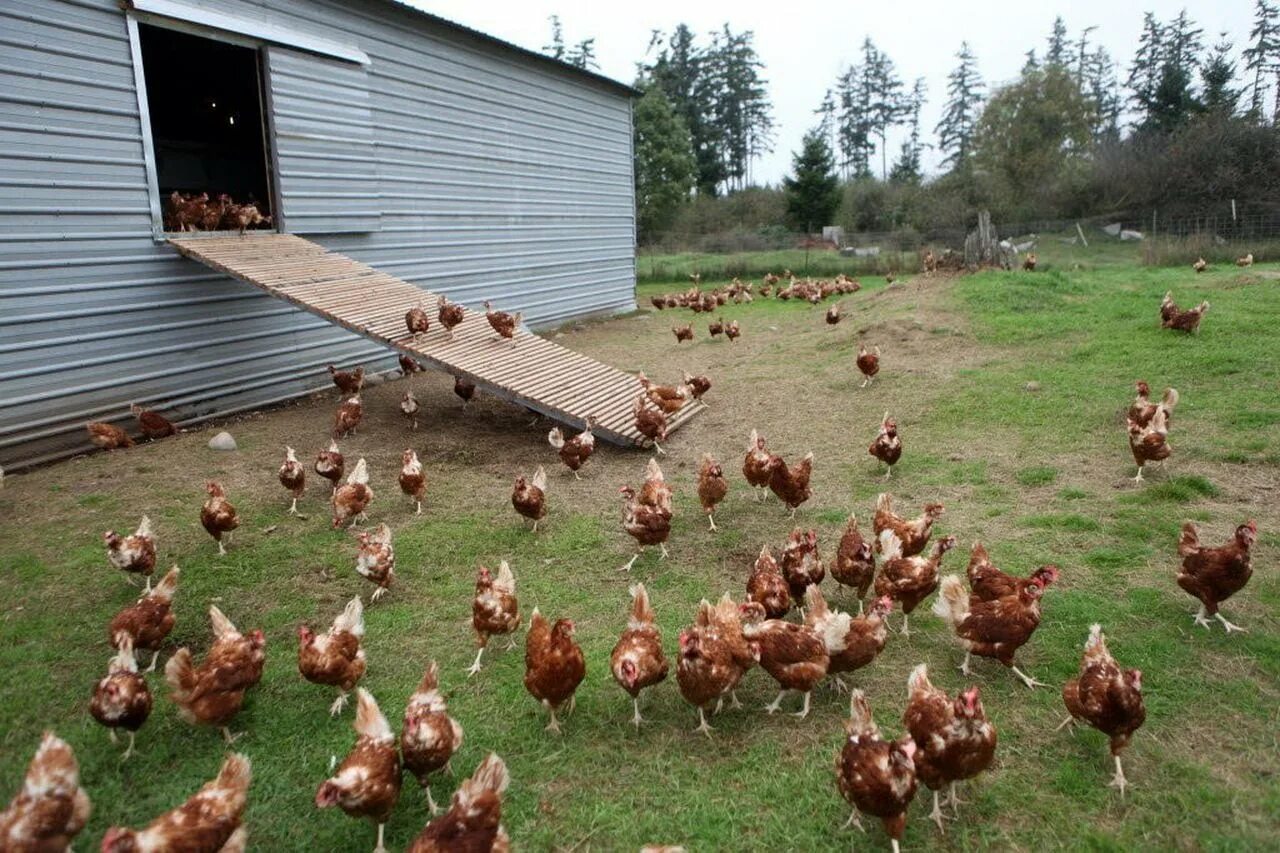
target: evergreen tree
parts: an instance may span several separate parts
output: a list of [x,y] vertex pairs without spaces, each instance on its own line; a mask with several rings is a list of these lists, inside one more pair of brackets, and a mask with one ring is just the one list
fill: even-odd
[[1105,48],[1099,47],[1086,56],[1080,87],[1090,102],[1095,120],[1092,133],[1095,143],[1118,140],[1120,135],[1119,121],[1122,109],[1115,72],[1115,65]]
[[882,179],[887,179],[888,173],[887,146],[887,136],[889,129],[899,123],[903,114],[904,103],[901,80],[898,76],[893,62],[886,54],[878,49],[868,36],[863,45],[863,84],[868,97],[867,125],[870,133],[879,139],[878,146],[882,162]]
[[1045,65],[1062,68],[1067,67],[1068,59],[1068,31],[1062,16],[1057,16],[1054,21],[1051,33],[1048,39],[1045,57]]
[[1206,112],[1222,117],[1229,117],[1235,113],[1240,92],[1232,86],[1235,79],[1235,63],[1231,56],[1232,45],[1225,31],[1203,65],[1200,72],[1202,86],[1201,105]]
[[595,59],[594,38],[588,38],[579,42],[572,48],[565,52],[564,61],[578,68],[590,70],[598,70],[599,66]]
[[800,152],[793,155],[793,175],[785,178],[783,182],[787,200],[787,214],[793,225],[808,232],[815,230],[830,223],[840,200],[838,179],[835,173],[834,157],[822,133],[816,129],[805,134]]
[[648,82],[642,97],[636,103],[633,114],[635,163],[634,170],[635,179],[638,237],[645,243],[669,226],[677,211],[688,199],[694,183],[696,165],[688,129],[660,87]]
[[1144,13],[1142,32],[1125,86],[1131,91],[1130,102],[1135,110],[1141,117],[1138,124],[1148,121],[1160,81],[1164,60],[1163,50],[1164,42],[1163,29],[1153,13]]
[[908,138],[902,143],[900,153],[889,174],[889,178],[891,182],[918,184],[922,177],[921,154],[922,148],[920,126],[920,112],[925,100],[926,88],[924,78],[916,78],[911,94],[905,100],[904,111],[909,132]]
[[846,180],[870,176],[869,160],[871,147],[869,119],[870,109],[870,93],[864,82],[865,76],[859,67],[851,66],[837,78],[836,90],[838,103],[837,135],[841,169]]
[[1040,69],[1040,64],[1034,49],[1029,49],[1025,55],[1025,60],[1020,73],[1024,75],[1030,72],[1036,71]]
[[983,83],[978,71],[976,58],[967,42],[963,42],[956,56],[960,63],[948,76],[947,98],[941,119],[935,129],[938,140],[938,148],[945,156],[943,165],[953,168],[964,164],[971,152],[972,139],[981,108]]
[[1145,117],[1140,126],[1143,130],[1169,132],[1185,123],[1200,107],[1192,89],[1202,50],[1202,32],[1183,10],[1169,23],[1159,28],[1162,36],[1160,48],[1161,63],[1155,89],[1150,94]]
[[1254,22],[1250,33],[1251,45],[1241,52],[1247,70],[1253,72],[1253,80],[1250,86],[1250,117],[1259,122],[1263,119],[1263,106],[1266,93],[1265,75],[1275,70],[1280,59],[1280,10],[1275,3],[1264,0],[1256,0]]
[[565,56],[566,50],[563,38],[562,24],[558,15],[552,14],[548,19],[551,26],[551,43],[542,47],[543,52],[548,54],[553,58],[559,60],[563,60]]
[[1077,83],[1084,90],[1095,56],[1088,48],[1088,40],[1091,33],[1096,30],[1097,26],[1090,26],[1083,29],[1076,43],[1076,65],[1075,74]]

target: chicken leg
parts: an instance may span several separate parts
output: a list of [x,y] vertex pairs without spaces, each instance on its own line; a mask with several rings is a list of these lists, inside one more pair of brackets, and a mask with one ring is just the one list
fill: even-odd
[[481,658],[486,647],[481,646],[472,665],[468,670],[468,677],[472,676],[478,673],[481,669]]
[[337,716],[341,714],[347,703],[348,699],[348,693],[344,690],[339,690],[339,694],[329,709],[331,716]]
[[295,496],[292,500],[291,506],[289,510],[289,514],[294,515],[298,515],[297,506],[297,499]]
[[638,697],[633,698],[634,715],[632,721],[638,730],[640,726],[644,721],[644,720],[640,713],[639,706]]
[[693,730],[696,733],[704,733],[710,738],[711,736],[712,728],[707,721],[705,714],[701,706],[698,709],[700,721],[699,726]]
[[959,668],[961,672],[967,676],[972,674],[970,666],[971,652],[967,651],[964,660]]
[[232,734],[227,726],[221,726],[221,732],[227,745],[233,744],[245,734],[242,732]]
[[1139,465],[1137,471],[1136,475],[1132,478],[1135,483],[1140,483],[1144,481],[1143,472],[1144,465]]
[[550,721],[544,730],[552,732],[556,734],[561,734],[561,730],[556,715],[556,711],[554,706],[544,700],[543,704],[548,708],[550,715]]
[[127,748],[120,758],[121,762],[126,761],[135,751],[135,746],[136,732],[132,731],[128,731],[129,742]]
[[149,667],[144,672],[154,672],[156,668],[159,654],[159,650],[153,652],[153,656],[150,663]]
[[958,807],[968,802],[960,800],[956,793],[957,783],[953,780],[949,786],[947,799],[947,803],[954,811],[958,812]]
[[623,566],[618,570],[630,572],[634,564],[643,553],[643,549],[641,549]]
[[424,787],[427,799],[429,812],[433,817],[439,814],[441,810],[435,802],[431,791],[429,785]]
[[420,516],[422,515],[422,502],[419,500],[415,500],[416,508],[415,515]]
[[227,552],[224,544],[221,538],[217,542],[220,556],[226,555]]
[[806,718],[810,712],[811,702],[811,691],[805,691],[803,695],[803,706],[801,710],[792,715],[798,718],[802,719]]
[[709,530],[713,532],[718,531],[715,523],[714,518],[712,513],[708,513],[709,526]]
[[940,833],[945,833],[943,821],[944,817],[940,805],[940,799],[938,791],[933,791],[933,808],[929,816],[936,824]]
[[1012,671],[1029,689],[1033,689],[1038,686],[1043,687],[1048,687],[1049,685],[1043,682],[1040,682],[1025,674],[1017,666],[1010,666]]
[[855,827],[860,831],[865,833],[865,829],[860,820],[858,810],[854,807],[848,820],[841,826],[841,830],[846,830],[851,827]]
[[1123,798],[1127,782],[1122,769],[1121,759],[1119,755],[1114,755],[1115,773],[1108,787],[1115,787],[1119,789],[1120,795]]
[[909,615],[905,613],[903,615],[903,623],[901,633],[904,636],[910,636],[909,625]]
[[384,842],[385,824],[379,823],[378,826],[378,838],[374,853],[387,853],[387,849]]
[[787,692],[787,689],[782,689],[774,701],[764,707],[765,712],[771,715],[780,709],[781,703]]

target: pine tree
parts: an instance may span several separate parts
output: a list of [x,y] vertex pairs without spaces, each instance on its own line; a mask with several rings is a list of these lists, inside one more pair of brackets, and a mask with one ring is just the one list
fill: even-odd
[[898,76],[894,64],[888,55],[876,48],[871,39],[866,38],[863,48],[863,66],[864,86],[867,92],[869,108],[867,118],[869,132],[879,139],[878,147],[882,162],[882,179],[888,179],[887,145],[887,136],[889,129],[899,123],[903,114],[902,82]]
[[1130,101],[1134,108],[1141,116],[1139,124],[1146,122],[1150,117],[1164,62],[1164,30],[1152,12],[1144,13],[1143,28],[1125,86],[1131,91]]
[[562,24],[559,16],[552,14],[548,19],[551,26],[551,43],[542,48],[543,52],[548,54],[553,58],[559,60],[564,60],[566,50],[563,38]]
[[793,225],[808,233],[829,223],[839,203],[839,182],[835,172],[834,157],[822,133],[816,129],[805,134],[800,152],[793,155],[793,175],[785,178],[783,182],[787,200],[787,214]]
[[1206,112],[1220,116],[1232,116],[1235,112],[1240,94],[1232,85],[1235,79],[1235,63],[1231,56],[1232,44],[1227,33],[1223,32],[1201,69],[1200,73],[1202,86],[1201,105]]
[[656,32],[650,45],[660,46],[654,62],[642,67],[641,73],[661,88],[674,109],[683,119],[689,131],[697,164],[697,189],[700,194],[715,196],[724,177],[723,156],[723,140],[715,118],[717,93],[715,75],[707,73],[710,59],[695,43],[695,36],[688,26],[680,23],[669,36]]
[[1183,9],[1172,21],[1161,27],[1162,39],[1160,49],[1161,63],[1155,89],[1150,96],[1145,117],[1140,128],[1168,133],[1183,124],[1201,108],[1192,90],[1194,76],[1199,65],[1202,48],[1202,29],[1198,28]]
[[1092,106],[1094,121],[1092,132],[1095,143],[1118,140],[1120,134],[1119,121],[1122,109],[1115,72],[1115,65],[1105,48],[1100,47],[1086,55],[1080,86]]
[[845,180],[864,177],[870,175],[869,162],[871,144],[869,123],[870,99],[867,88],[863,85],[864,75],[859,67],[851,66],[837,78],[836,91],[838,102],[837,136],[840,155],[840,164]]
[[565,52],[564,61],[578,68],[590,70],[598,70],[599,66],[595,59],[594,38],[589,38],[581,41]]
[[641,241],[645,243],[669,226],[676,212],[687,200],[694,184],[696,165],[688,128],[658,85],[644,82],[644,94],[636,103],[633,114],[637,227]]
[[1241,52],[1247,70],[1253,72],[1253,81],[1250,87],[1250,115],[1255,121],[1262,122],[1266,90],[1265,75],[1275,70],[1280,56],[1280,8],[1267,0],[1256,0],[1254,22],[1250,33],[1251,45]]
[[889,180],[895,183],[919,183],[922,177],[921,154],[922,149],[920,125],[920,113],[925,100],[926,88],[924,78],[917,78],[913,86],[911,94],[905,99],[904,110],[907,125],[910,129],[908,137],[902,144],[899,155],[889,175]]
[[1054,21],[1051,33],[1048,39],[1045,57],[1045,66],[1066,68],[1068,59],[1068,31],[1062,16],[1057,16]]
[[963,42],[956,56],[960,63],[948,76],[947,98],[941,119],[934,131],[938,138],[938,150],[946,155],[943,164],[952,168],[965,164],[971,152],[972,141],[982,102],[982,90],[984,85],[977,69],[977,60],[967,42]]
[[1037,58],[1036,52],[1033,48],[1025,52],[1025,60],[1020,72],[1022,76],[1040,69],[1040,64]]
[[1095,57],[1088,49],[1088,41],[1090,34],[1096,30],[1097,26],[1088,26],[1082,30],[1075,46],[1076,50],[1076,66],[1075,75],[1077,84],[1084,88]]

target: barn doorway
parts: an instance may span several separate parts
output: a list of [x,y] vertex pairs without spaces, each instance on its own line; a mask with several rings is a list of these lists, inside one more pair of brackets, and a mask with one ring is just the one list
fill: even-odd
[[[166,230],[225,230],[237,227],[229,206],[254,204],[264,220],[248,227],[269,227],[274,212],[269,137],[266,130],[260,50],[140,22],[138,29],[159,197]],[[209,201],[198,201],[204,193]]]

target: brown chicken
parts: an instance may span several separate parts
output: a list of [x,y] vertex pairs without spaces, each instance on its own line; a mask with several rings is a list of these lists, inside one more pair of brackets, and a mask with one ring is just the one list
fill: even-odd
[[1198,257],[1196,261],[1193,264],[1193,270],[1197,273],[1203,273],[1209,265],[1203,257]]
[[667,415],[673,414],[681,409],[692,397],[692,392],[686,385],[674,386],[667,386],[657,385],[647,378],[644,373],[640,372],[637,377],[645,394],[651,403]]
[[1250,252],[1243,256],[1237,258],[1235,263],[1239,267],[1251,267],[1254,263],[1254,255]]
[[972,598],[989,601],[1020,592],[1029,583],[1038,583],[1042,590],[1058,580],[1060,572],[1057,566],[1047,565],[1037,568],[1028,578],[1020,578],[1006,574],[991,563],[989,555],[981,542],[975,542],[972,547],[970,561],[966,571]]
[[1157,410],[1163,409],[1165,417],[1166,427],[1171,423],[1171,413],[1179,401],[1179,395],[1175,388],[1166,388],[1162,400],[1158,403],[1151,403],[1149,398],[1150,394],[1150,388],[1147,382],[1140,380],[1136,384],[1136,397],[1127,414],[1127,419],[1143,427],[1149,425]]
[[1178,553],[1182,560],[1182,567],[1176,578],[1178,585],[1202,603],[1194,619],[1195,624],[1210,629],[1208,617],[1212,616],[1222,623],[1227,633],[1246,630],[1227,621],[1219,611],[1219,606],[1246,585],[1252,575],[1251,549],[1257,538],[1257,524],[1251,520],[1236,527],[1233,539],[1224,546],[1208,547],[1200,545],[1198,531],[1194,522],[1183,523],[1178,545]]
[[777,562],[773,557],[769,545],[764,544],[747,581],[747,600],[759,603],[764,609],[766,617],[770,619],[780,619],[788,613],[792,604],[789,586]]
[[426,311],[420,306],[408,310],[405,315],[405,324],[408,332],[416,339],[421,335],[425,335],[429,331],[430,325],[430,318]]
[[933,612],[945,620],[967,652],[960,671],[970,676],[969,662],[973,654],[998,660],[1008,668],[1029,688],[1046,685],[1031,678],[1014,665],[1014,657],[1017,650],[1028,641],[1040,623],[1043,588],[1037,581],[1028,582],[1018,592],[990,601],[984,601],[968,595],[959,575],[950,575],[942,579],[940,594],[933,604]]
[[450,339],[454,338],[454,329],[465,320],[465,310],[462,305],[450,301],[441,294],[438,298],[437,318],[440,324],[446,331]]
[[92,809],[88,795],[79,782],[79,767],[71,746],[47,730],[35,755],[29,765],[22,785],[8,805],[0,814],[0,850],[22,853],[40,853],[71,850],[71,841],[84,829]]
[[859,529],[856,514],[850,514],[846,527],[840,540],[834,560],[830,563],[830,575],[841,585],[850,587],[855,591],[861,613],[865,596],[873,581],[876,568],[872,545],[864,539]]
[[297,515],[297,502],[303,495],[305,491],[305,470],[296,457],[295,450],[291,447],[286,446],[286,457],[278,472],[278,477],[281,484],[291,495],[292,500],[289,513]]
[[902,630],[903,635],[909,635],[908,619],[911,612],[926,598],[939,588],[939,569],[942,556],[956,544],[955,536],[948,536],[936,543],[930,557],[916,556],[906,557],[901,554],[901,542],[891,530],[885,530],[879,537],[883,559],[875,581],[875,591],[878,596],[887,596],[902,605],[904,616]]
[[351,750],[332,776],[320,785],[314,799],[315,805],[322,809],[338,806],[350,817],[371,819],[379,827],[375,853],[385,853],[384,836],[385,826],[399,797],[402,781],[400,757],[395,736],[372,695],[363,688],[357,688],[357,707],[354,727],[358,737]]
[[808,586],[820,585],[825,576],[825,569],[817,550],[817,531],[812,529],[806,532],[796,527],[789,535],[787,543],[783,547],[780,562],[781,571],[788,585],[791,598],[798,606],[803,600]]
[[474,396],[476,391],[476,385],[473,383],[461,377],[455,377],[454,392],[463,402],[463,409],[466,410]]
[[1023,270],[1031,272],[1035,271],[1038,261],[1036,253],[1032,252],[1029,252],[1024,259],[1022,266]]
[[724,333],[724,323],[722,317],[721,319],[709,322],[708,327],[709,337],[714,338]]
[[418,413],[421,409],[418,401],[411,390],[407,390],[402,396],[399,406],[402,413],[408,422],[412,431],[416,431],[418,422]]
[[150,590],[150,578],[154,571],[156,560],[155,544],[150,519],[144,515],[133,535],[123,537],[114,531],[106,531],[103,536],[109,562],[113,567],[129,574],[141,574],[146,580],[146,588]]
[[903,449],[902,442],[898,434],[896,421],[890,418],[887,411],[883,418],[878,434],[869,447],[868,452],[886,465],[885,480],[890,478],[893,465],[897,464],[902,454]]
[[380,523],[372,533],[362,532],[357,534],[358,546],[356,562],[356,572],[377,586],[371,596],[371,603],[375,602],[388,593],[395,580],[395,555],[390,528],[384,523]]
[[328,364],[327,368],[333,383],[340,390],[339,399],[360,394],[364,383],[365,373],[364,367],[360,366],[350,372],[338,370],[333,364]]
[[[759,661],[760,647],[746,640],[743,634],[738,608],[726,595],[727,606],[721,612],[704,599],[700,604],[695,624],[681,632],[679,639],[680,656],[677,662],[677,681],[682,697],[698,709],[700,724],[694,731],[710,736],[711,728],[706,719],[705,710],[712,700],[717,700],[717,711],[724,696],[730,695],[750,666]],[[741,706],[733,696],[733,707]]]
[[753,428],[750,436],[747,450],[743,464],[743,476],[756,491],[757,499],[762,497],[772,478],[772,471],[771,467],[773,456],[766,448],[764,437]]
[[1069,715],[1058,728],[1082,720],[1109,737],[1115,772],[1109,787],[1117,787],[1122,797],[1127,784],[1123,771],[1120,754],[1136,731],[1145,722],[1145,710],[1142,692],[1142,671],[1137,669],[1121,670],[1109,652],[1101,624],[1093,624],[1085,645],[1079,676],[1066,682],[1062,690],[1062,696]]
[[259,225],[270,225],[271,217],[263,215],[255,203],[250,202],[243,204],[231,204],[223,215],[223,227],[237,230],[242,238],[249,228]]
[[641,583],[631,586],[632,607],[627,626],[611,654],[611,672],[616,682],[632,696],[634,709],[633,724],[638,728],[643,721],[639,708],[639,695],[642,690],[662,682],[667,676],[669,667],[662,648],[661,633],[655,622],[655,615],[645,586]]
[[655,459],[651,458],[646,468],[645,481],[639,492],[628,486],[624,486],[619,490],[625,501],[623,527],[638,543],[637,553],[622,567],[621,571],[630,571],[636,561],[643,553],[644,548],[655,545],[660,547],[664,560],[668,555],[665,543],[670,533],[670,527],[673,511],[673,493]]
[[231,754],[226,757],[217,777],[206,784],[182,805],[153,820],[146,828],[139,830],[111,827],[104,836],[101,846],[102,853],[142,853],[146,851],[215,851],[219,853],[243,853],[247,844],[248,830],[242,823],[252,773],[250,760],[242,754]]
[[113,647],[120,648],[127,638],[135,651],[144,650],[153,652],[152,659],[146,672],[155,671],[159,651],[176,622],[172,610],[172,602],[180,572],[178,567],[174,565],[152,589],[147,592],[134,604],[123,609],[110,621],[107,638]]
[[[491,636],[513,634],[519,626],[520,620],[515,580],[507,561],[502,560],[496,579],[487,567],[480,566],[477,575],[472,610],[472,624],[475,632],[478,651],[474,662],[468,671],[469,676],[478,673],[481,668],[481,658]],[[514,637],[507,648],[515,648]]]
[[893,512],[892,495],[888,493],[880,493],[877,498],[873,523],[873,530],[879,547],[879,537],[886,530],[892,531],[901,544],[902,555],[908,557],[917,555],[923,552],[930,539],[934,522],[944,514],[946,508],[940,503],[925,503],[922,514],[916,519],[908,520]]
[[177,431],[174,425],[166,418],[154,411],[146,409],[136,404],[131,404],[130,410],[137,421],[144,436],[152,440],[156,440],[174,435]]
[[771,456],[769,468],[770,472],[769,489],[791,510],[790,518],[794,518],[797,508],[811,498],[810,480],[814,455],[811,451],[796,465],[788,467],[781,456]]
[[303,678],[314,684],[334,686],[338,689],[338,695],[330,708],[331,717],[340,714],[347,702],[348,694],[362,678],[366,669],[366,655],[361,645],[365,630],[362,601],[358,595],[350,601],[325,633],[318,635],[305,624],[298,628],[299,649],[298,654],[298,668]]
[[242,707],[246,691],[261,679],[265,661],[265,638],[262,630],[253,630],[248,637],[241,634],[219,608],[211,605],[209,612],[215,639],[202,665],[196,666],[187,647],[180,648],[166,664],[165,677],[180,717],[189,724],[219,727],[227,743],[233,743],[240,735],[232,735],[227,725]]
[[411,374],[425,372],[425,366],[416,360],[402,353],[398,355],[399,365],[402,375],[407,376]]
[[328,449],[319,453],[314,464],[314,469],[316,473],[331,483],[332,491],[336,492],[339,483],[342,479],[345,472],[345,460],[338,447],[336,440],[331,440]]
[[908,677],[908,701],[902,721],[918,747],[914,759],[918,779],[933,792],[933,809],[930,816],[943,832],[943,821],[939,793],[944,786],[948,786],[948,803],[955,811],[961,803],[956,794],[956,783],[976,776],[991,766],[997,744],[997,731],[986,718],[977,686],[972,686],[950,699],[945,692],[930,683],[926,664],[919,664]]
[[560,728],[555,711],[567,702],[571,714],[575,691],[585,676],[585,660],[581,649],[574,639],[574,623],[568,619],[557,620],[552,627],[535,606],[526,639],[524,685],[529,693],[549,711],[550,717],[546,730],[559,734]]
[[689,390],[693,398],[697,400],[701,400],[703,396],[712,386],[711,380],[706,375],[694,375],[684,372],[682,377],[682,381]]
[[763,605],[751,601],[741,604],[743,633],[747,640],[760,648],[759,664],[778,684],[780,691],[775,700],[763,709],[769,714],[776,713],[789,689],[803,693],[803,708],[794,715],[802,720],[810,713],[811,692],[828,672],[829,657],[821,634],[809,624],[799,624],[766,618]]
[[692,341],[694,338],[694,333],[691,325],[687,324],[683,326],[673,327],[672,331],[678,343],[685,341]]
[[856,359],[856,364],[859,370],[864,376],[864,381],[860,387],[864,388],[871,383],[880,370],[880,349],[877,345],[872,351],[868,351],[864,344],[859,343],[858,352]]
[[887,742],[882,739],[863,691],[855,688],[851,693],[849,720],[845,721],[846,740],[836,760],[837,785],[841,794],[854,809],[844,827],[852,825],[862,828],[858,812],[879,818],[892,843],[893,853],[899,853],[901,838],[905,830],[907,810],[917,790],[917,778],[913,759],[917,749],[914,741],[908,733],[897,741]]
[[138,672],[131,638],[124,636],[119,646],[119,650],[109,663],[107,676],[98,682],[94,689],[89,708],[94,719],[108,728],[112,742],[117,743],[116,728],[128,731],[129,746],[119,760],[125,761],[133,754],[136,733],[149,717],[153,704],[153,698],[145,680]]
[[889,597],[879,597],[866,612],[856,617],[829,607],[819,587],[813,585],[807,589],[805,599],[805,622],[821,636],[829,657],[827,673],[833,677],[838,691],[847,688],[839,673],[852,672],[871,663],[885,647],[888,633],[887,616],[892,610],[893,602]]
[[1208,301],[1203,301],[1194,308],[1185,310],[1180,309],[1173,300],[1171,292],[1167,292],[1162,302],[1160,310],[1162,328],[1172,329],[1192,333],[1197,333],[1201,320],[1211,305]]
[[362,456],[343,484],[336,489],[331,498],[333,514],[332,527],[336,529],[349,520],[352,527],[356,523],[367,519],[366,509],[375,496],[368,484],[368,470],[366,462]]
[[713,514],[717,505],[724,500],[728,490],[728,484],[723,475],[722,467],[711,454],[707,453],[701,458],[698,477],[698,495],[700,503],[708,518],[710,531],[716,530]]
[[407,849],[407,853],[508,853],[511,848],[509,837],[501,824],[501,795],[510,783],[506,765],[496,754],[490,753],[478,767],[473,775],[462,783],[453,796],[450,808],[443,816],[431,820]]
[[104,450],[112,450],[133,447],[135,443],[124,430],[114,425],[103,422],[93,422],[85,424],[91,443]]
[[449,716],[445,699],[439,688],[438,669],[437,663],[433,659],[416,690],[410,697],[404,713],[400,738],[400,747],[404,768],[415,777],[426,793],[429,810],[434,817],[440,810],[433,798],[430,787],[430,774],[447,767],[452,776],[450,760],[463,743],[463,730],[457,721]]
[[666,440],[668,427],[666,417],[661,410],[649,404],[645,395],[641,394],[635,399],[633,407],[634,423],[637,430],[649,440],[655,450],[660,454],[665,454],[665,451],[658,442]]
[[741,331],[739,321],[733,320],[725,324],[724,331],[725,335],[731,343],[741,336]]
[[226,555],[225,542],[230,542],[231,532],[239,526],[239,520],[237,510],[226,498],[226,492],[222,485],[215,481],[207,481],[206,490],[209,496],[202,506],[200,518],[202,526],[216,541],[220,555]]
[[1167,440],[1168,433],[1167,418],[1163,408],[1158,408],[1147,425],[1143,427],[1132,421],[1127,422],[1130,449],[1137,466],[1137,472],[1133,479],[1135,483],[1144,481],[1143,470],[1149,462],[1166,460],[1173,452]]
[[332,437],[336,439],[353,435],[363,416],[363,408],[359,396],[353,396],[340,404],[335,413]]
[[421,515],[427,484],[426,475],[415,451],[407,448],[402,455],[402,467],[399,477],[399,484],[402,492],[414,502],[416,507],[415,514]]
[[575,479],[581,479],[578,472],[594,452],[595,438],[593,433],[594,419],[589,416],[585,419],[583,431],[567,441],[559,427],[553,427],[548,434],[548,442],[553,449],[557,450],[560,459],[574,475]]
[[547,515],[546,498],[547,481],[545,469],[539,465],[532,478],[526,478],[523,474],[517,476],[514,482],[511,500],[515,511],[524,518],[533,522],[532,529],[536,534],[540,521]]
[[510,340],[515,346],[515,334],[522,322],[523,314],[519,313],[512,315],[506,312],[494,311],[489,301],[485,301],[483,305],[486,311],[486,316],[490,325],[499,337]]
[[827,311],[825,317],[826,324],[833,326],[837,325],[841,319],[841,305],[838,303],[831,306]]

